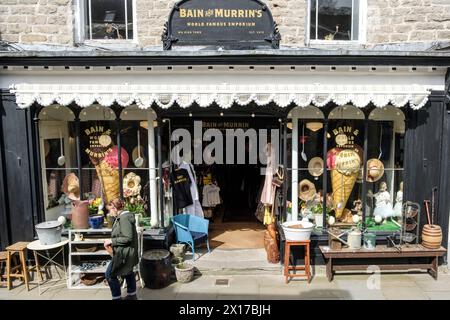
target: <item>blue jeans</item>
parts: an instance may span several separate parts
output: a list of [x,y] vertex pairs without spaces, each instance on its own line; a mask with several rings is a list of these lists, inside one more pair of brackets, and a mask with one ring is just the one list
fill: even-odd
[[[120,299],[121,297],[121,287],[119,279],[116,277],[111,277],[112,262],[110,262],[105,273],[105,276],[108,282],[112,295],[112,299]],[[127,284],[127,294],[130,295],[135,295],[136,293],[136,282],[134,272],[132,272],[122,278],[126,279],[125,280]]]

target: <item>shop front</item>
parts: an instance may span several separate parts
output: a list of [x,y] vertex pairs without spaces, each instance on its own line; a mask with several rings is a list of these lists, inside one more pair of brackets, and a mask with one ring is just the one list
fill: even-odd
[[[283,251],[284,234],[281,225],[288,221],[308,221],[314,224],[311,236],[314,261],[324,262],[318,246],[327,244],[333,229],[346,230],[357,228],[378,244],[385,244],[388,236],[404,243],[420,243],[420,231],[426,222],[424,200],[432,200],[431,217],[443,230],[443,246],[447,246],[450,209],[449,184],[449,157],[448,55],[439,52],[349,51],[280,48],[280,35],[269,9],[258,0],[228,2],[222,9],[207,1],[187,0],[179,3],[170,13],[162,39],[163,50],[139,51],[2,52],[2,127],[4,151],[1,158],[1,212],[2,244],[34,238],[34,224],[72,216],[74,198],[80,206],[87,206],[89,214],[107,217],[106,204],[117,196],[126,199],[126,209],[135,213],[141,226],[147,227],[148,246],[167,248],[173,240],[172,216],[185,213],[203,216],[215,222],[233,222],[238,229],[249,223],[258,231],[270,226],[279,251]],[[173,172],[185,164],[193,188],[174,188]],[[240,234],[231,239],[243,250],[252,241],[263,247],[263,234],[256,232],[250,242],[243,241]],[[418,205],[420,220],[404,220],[405,203]],[[179,203],[180,195],[190,192],[192,209]]]
[[[337,227],[346,229],[357,226],[377,235],[378,243],[385,243],[387,235],[402,233],[402,207],[406,200],[422,204],[424,199],[431,199],[431,187],[439,186],[435,201],[435,218],[444,230],[444,245],[447,238],[448,210],[442,187],[446,184],[445,171],[444,119],[448,116],[443,97],[445,67],[431,67],[391,66],[366,67],[361,66],[285,64],[225,65],[115,66],[111,71],[99,57],[91,71],[75,66],[61,74],[59,70],[66,67],[54,66],[52,72],[39,67],[24,71],[12,66],[3,81],[11,86],[12,104],[23,110],[31,120],[29,130],[30,159],[34,159],[36,183],[33,187],[37,213],[34,221],[54,220],[70,211],[70,202],[61,186],[68,175],[73,172],[79,180],[81,199],[89,200],[91,213],[99,213],[107,200],[119,196],[126,197],[130,209],[141,215],[143,225],[147,225],[167,243],[171,216],[183,212],[174,207],[171,184],[167,178],[174,165],[171,153],[180,140],[173,133],[182,128],[191,134],[190,153],[184,159],[194,164],[200,194],[206,184],[215,183],[220,189],[221,207],[202,207],[204,216],[214,218],[220,211],[225,221],[262,223],[256,220],[267,163],[262,155],[268,142],[278,145],[279,162],[286,174],[278,195],[276,220],[280,224],[286,221],[308,219],[317,225],[311,236],[318,264],[322,260],[317,246],[328,242],[328,228]],[[220,147],[215,144],[217,137],[208,136],[208,130],[215,130],[224,142]],[[225,143],[229,134],[236,143],[231,148]],[[184,59],[173,53],[172,57],[180,63]],[[257,157],[255,162],[250,151],[256,151]],[[200,162],[195,160],[200,149]],[[244,133],[243,140],[235,133]]]

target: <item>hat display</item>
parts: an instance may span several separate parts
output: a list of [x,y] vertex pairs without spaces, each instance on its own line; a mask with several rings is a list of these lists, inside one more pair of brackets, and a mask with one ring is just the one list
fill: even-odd
[[311,199],[316,193],[316,189],[314,184],[310,181],[306,179],[303,179],[299,184],[299,198],[304,201],[306,201],[311,200]]
[[77,176],[73,173],[70,173],[64,178],[62,186],[62,191],[66,194],[69,199],[74,200],[80,200],[80,193],[79,180]]
[[384,174],[384,167],[383,162],[378,159],[374,158],[367,161],[367,173],[366,180],[369,182],[375,182],[379,180]]
[[317,177],[323,174],[324,166],[324,162],[322,158],[318,157],[315,157],[311,159],[308,164],[308,170],[311,175],[315,177]]

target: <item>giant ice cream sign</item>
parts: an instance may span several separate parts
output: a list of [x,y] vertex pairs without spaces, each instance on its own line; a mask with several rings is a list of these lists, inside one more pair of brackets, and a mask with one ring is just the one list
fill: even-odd
[[[89,137],[89,147],[85,150],[94,166],[102,186],[104,200],[107,204],[113,199],[120,197],[120,183],[119,174],[123,174],[123,172],[119,172],[119,167],[118,146],[112,146],[112,140],[110,136],[111,130],[107,130],[102,126],[93,126],[90,128],[85,130],[86,135]],[[125,149],[121,147],[121,160],[122,168],[126,168],[129,160],[129,156]]]

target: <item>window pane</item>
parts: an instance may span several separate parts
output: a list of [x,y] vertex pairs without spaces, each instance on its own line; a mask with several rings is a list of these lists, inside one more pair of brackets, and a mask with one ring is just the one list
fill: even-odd
[[316,18],[316,12],[317,0],[311,0],[310,3],[311,4],[310,11],[310,39],[315,40],[316,40],[316,27],[317,23]]
[[127,39],[133,39],[133,15],[132,0],[127,0],[127,27],[128,35]]
[[318,39],[333,40],[351,40],[352,7],[352,0],[316,0],[319,1],[318,24]]
[[[87,23],[92,32],[92,39],[126,39],[126,27],[125,4],[124,0],[90,0],[91,4],[91,10],[88,9],[87,14]],[[132,15],[131,2],[130,0],[129,10]],[[89,14],[91,15],[89,20]]]

